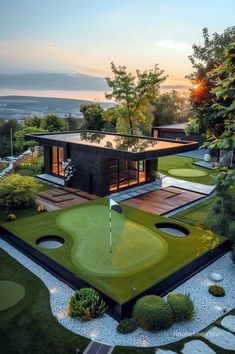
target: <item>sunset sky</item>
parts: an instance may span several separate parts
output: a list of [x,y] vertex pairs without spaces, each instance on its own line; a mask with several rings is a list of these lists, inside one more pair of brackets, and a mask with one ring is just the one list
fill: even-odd
[[113,61],[117,64],[126,65],[131,72],[138,68],[142,70],[151,68],[156,62],[170,76],[166,84],[181,85],[186,83],[184,76],[192,70],[187,56],[192,52],[192,43],[202,43],[202,28],[206,26],[210,32],[222,32],[227,27],[235,24],[235,0],[209,0],[128,0],[42,0],[38,1],[28,0],[0,0],[0,73],[53,72],[64,72],[69,73],[80,72],[102,76],[110,75],[110,62]]

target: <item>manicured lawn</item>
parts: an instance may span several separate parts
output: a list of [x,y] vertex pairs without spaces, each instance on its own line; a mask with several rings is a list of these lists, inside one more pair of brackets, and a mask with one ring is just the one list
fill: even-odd
[[[25,295],[23,299],[14,306],[0,312],[0,332],[1,354],[69,354],[75,353],[76,347],[80,349],[82,353],[90,341],[65,329],[56,319],[51,313],[49,292],[41,280],[40,280],[28,270],[2,250],[0,250],[0,280],[8,280],[16,282],[22,285],[25,289]],[[4,293],[0,292],[0,301]]]
[[[209,231],[205,231],[188,226],[190,233],[187,237],[173,237],[156,229],[155,224],[166,221],[165,218],[135,209],[128,206],[123,206],[123,213],[119,214],[113,211],[113,254],[109,253],[109,219],[108,200],[104,198],[82,205],[40,215],[22,220],[16,221],[3,225],[8,229],[31,245],[58,262],[98,289],[111,297],[121,304],[133,297],[132,287],[136,288],[135,295],[159,281],[208,250],[212,249],[224,239],[213,234]],[[62,247],[55,249],[44,249],[36,245],[36,241],[40,236],[55,235],[65,238],[65,242]]]
[[171,218],[177,220],[196,226],[200,226],[200,227],[205,225],[208,217],[208,214],[215,204],[218,199],[219,198],[215,196],[208,199],[207,200],[196,205],[183,211],[177,213],[172,216]]
[[212,175],[212,171],[208,169],[193,165],[193,162],[198,160],[192,158],[174,155],[170,156],[164,157],[158,159],[159,171],[164,174],[172,177],[203,184],[213,184]]

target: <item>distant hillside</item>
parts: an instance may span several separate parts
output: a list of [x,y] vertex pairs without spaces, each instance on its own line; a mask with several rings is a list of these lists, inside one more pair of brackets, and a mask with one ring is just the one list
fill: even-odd
[[[75,99],[53,98],[40,97],[22,96],[0,96],[0,117],[6,119],[12,118],[16,118],[21,119],[34,114],[43,115],[49,113],[54,112],[61,116],[67,115],[70,113],[75,117],[81,116],[80,107],[81,104],[88,103],[92,101],[77,100]],[[108,107],[112,104],[99,102],[103,107]]]
[[33,90],[67,90],[86,91],[84,90],[93,91],[103,91],[108,90],[108,86],[106,83],[105,79],[102,78],[78,73],[78,74],[53,73],[49,74],[43,73],[33,73],[29,74],[0,74],[0,89],[10,89]]

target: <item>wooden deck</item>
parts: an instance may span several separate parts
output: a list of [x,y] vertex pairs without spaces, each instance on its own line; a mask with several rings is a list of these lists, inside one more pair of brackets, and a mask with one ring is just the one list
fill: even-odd
[[139,196],[128,199],[122,202],[122,203],[130,206],[139,209],[159,215],[164,214],[189,203],[205,197],[205,194],[194,192],[179,188],[175,187],[166,187],[166,188],[143,194]]
[[40,193],[36,201],[37,204],[43,204],[46,208],[49,211],[56,210],[71,206],[76,205],[82,204],[88,202],[88,201],[98,199],[99,197],[95,195],[80,191],[77,189],[65,187],[57,187],[59,188],[54,188]]

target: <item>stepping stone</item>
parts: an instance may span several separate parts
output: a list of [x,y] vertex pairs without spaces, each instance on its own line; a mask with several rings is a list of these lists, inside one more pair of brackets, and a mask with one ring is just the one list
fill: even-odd
[[215,326],[212,327],[212,328],[207,331],[204,335],[204,338],[208,340],[210,342],[224,349],[230,350],[234,350],[235,346],[235,335],[227,331],[222,329]]
[[218,273],[211,273],[209,277],[212,281],[218,282],[222,280],[224,278]]
[[200,340],[192,340],[184,345],[184,347],[182,351],[183,354],[216,354],[214,350],[213,350],[206,344]]
[[155,352],[155,354],[175,354],[177,353],[170,350],[157,349]]
[[235,332],[235,316],[233,315],[229,315],[225,317],[224,317],[222,321],[221,320],[221,325],[227,329],[232,332]]

